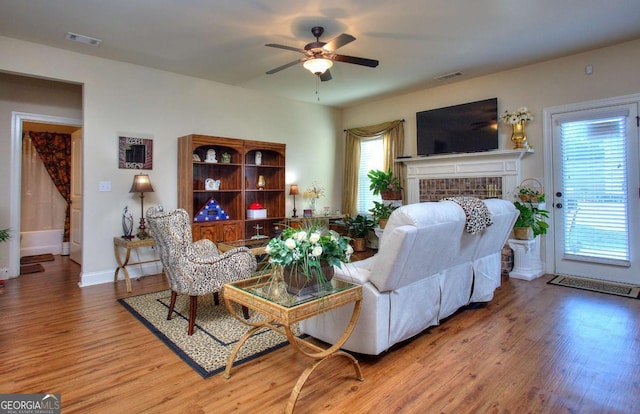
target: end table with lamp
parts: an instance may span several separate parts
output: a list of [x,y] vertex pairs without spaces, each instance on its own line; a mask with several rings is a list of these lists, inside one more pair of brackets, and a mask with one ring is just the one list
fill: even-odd
[[[154,257],[153,259],[142,261],[138,258],[137,262],[130,263],[131,250],[143,247],[152,247],[156,244],[149,234],[146,227],[144,216],[144,192],[154,192],[148,174],[140,173],[135,176],[129,193],[140,193],[141,205],[141,212],[140,223],[138,228],[137,241],[132,237],[130,229],[132,218],[126,206],[123,212],[123,227],[124,235],[121,237],[113,237],[114,247],[114,254],[118,265],[114,274],[114,283],[117,283],[119,271],[122,269],[126,284],[127,292],[131,292],[131,287],[130,276],[126,266],[137,264],[138,265],[159,261],[161,259]],[[122,247],[125,251],[124,259],[120,254]]]

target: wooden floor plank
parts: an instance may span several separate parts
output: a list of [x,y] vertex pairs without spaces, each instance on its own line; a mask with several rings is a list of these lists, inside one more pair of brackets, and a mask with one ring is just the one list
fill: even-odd
[[[366,381],[355,381],[352,367],[341,358],[334,359],[311,375],[298,400],[298,412],[401,413],[635,413],[640,412],[640,362],[640,301],[545,284],[550,275],[530,282],[505,279],[491,303],[461,311],[426,332],[378,357],[358,356]],[[204,380],[116,302],[118,298],[168,288],[161,274],[132,281],[134,291],[128,295],[124,282],[78,288],[78,266],[58,255],[55,261],[45,263],[45,271],[7,280],[0,301],[0,393],[61,393],[64,413],[102,413],[125,412],[148,413],[272,413],[282,413],[292,387],[310,361],[287,346],[236,368],[228,381],[220,375]]]

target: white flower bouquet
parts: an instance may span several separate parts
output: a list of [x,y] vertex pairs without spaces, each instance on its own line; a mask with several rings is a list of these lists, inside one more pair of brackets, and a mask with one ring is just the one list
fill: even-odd
[[501,118],[503,123],[512,125],[517,124],[523,122],[525,123],[533,120],[533,114],[529,111],[527,107],[522,107],[513,112],[506,111]]
[[311,269],[321,270],[321,261],[340,267],[342,263],[350,261],[350,257],[353,253],[353,249],[349,242],[349,237],[340,236],[336,231],[326,229],[323,225],[316,222],[312,222],[302,229],[286,228],[279,237],[271,239],[264,252],[269,256],[268,261],[270,265],[297,267],[302,274],[311,277]]

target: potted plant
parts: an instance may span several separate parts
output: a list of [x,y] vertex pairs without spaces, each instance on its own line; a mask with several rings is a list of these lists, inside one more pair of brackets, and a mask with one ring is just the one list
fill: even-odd
[[286,227],[280,235],[269,242],[265,249],[267,257],[267,262],[264,269],[270,273],[281,270],[286,288],[289,293],[296,295],[302,295],[326,288],[334,273],[333,266],[341,267],[342,263],[349,262],[353,249],[349,243],[349,238],[341,236],[333,230],[328,230],[322,222],[317,220],[311,220],[301,228]]
[[375,226],[375,222],[371,219],[365,216],[359,214],[354,217],[347,216],[342,220],[348,230],[349,234],[353,239],[354,243],[354,250],[360,252],[366,250],[365,241],[366,243],[366,238],[369,233]]
[[523,187],[519,189],[518,196],[522,202],[528,202],[535,203],[544,202],[544,194],[537,190],[527,187]]
[[384,229],[387,222],[392,212],[398,208],[398,206],[391,203],[386,203],[374,201],[374,208],[369,210],[372,214],[374,221],[377,221],[380,228]]
[[398,178],[393,176],[394,175],[390,167],[387,172],[379,170],[370,170],[367,176],[370,180],[370,185],[369,189],[376,195],[380,194],[383,200],[397,200],[401,199],[401,190],[403,189]]
[[544,202],[544,196],[543,187],[541,183],[537,180],[532,178],[528,178],[523,180],[517,188],[517,197],[523,202],[540,203]]
[[523,203],[519,201],[515,201],[514,204],[520,213],[514,225],[514,235],[516,239],[524,240],[533,239],[539,235],[545,235],[549,226],[549,224],[544,220],[549,217],[549,212],[546,210],[538,208],[538,206],[531,202]]

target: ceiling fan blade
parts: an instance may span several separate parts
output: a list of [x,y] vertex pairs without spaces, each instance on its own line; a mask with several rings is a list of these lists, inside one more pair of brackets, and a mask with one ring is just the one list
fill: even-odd
[[335,54],[331,55],[331,59],[336,61],[354,64],[370,67],[377,67],[380,61],[371,59],[349,56]]
[[324,73],[319,76],[321,81],[323,82],[328,81],[332,79],[332,74],[331,76],[330,70],[326,70]]
[[283,65],[266,72],[266,74],[274,74],[285,69],[295,65],[305,60],[306,60],[306,58],[302,58],[297,60],[296,60]]
[[357,39],[353,36],[345,33],[343,33],[338,36],[332,39],[326,43],[323,47],[324,50],[331,52]]
[[265,46],[270,47],[272,47],[287,50],[303,53],[305,53],[307,52],[303,49],[293,47],[277,44],[265,44]]

